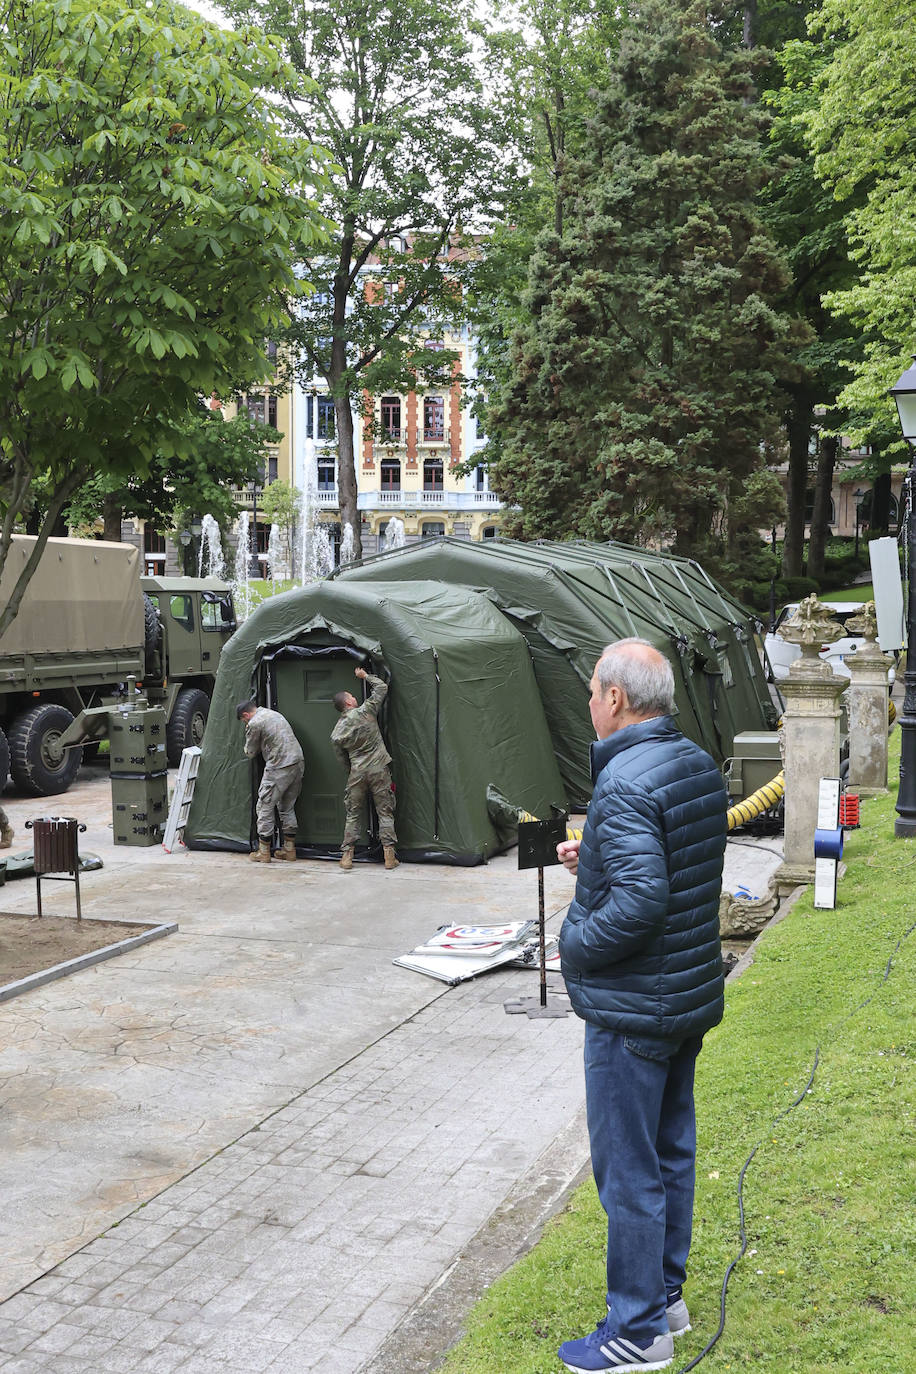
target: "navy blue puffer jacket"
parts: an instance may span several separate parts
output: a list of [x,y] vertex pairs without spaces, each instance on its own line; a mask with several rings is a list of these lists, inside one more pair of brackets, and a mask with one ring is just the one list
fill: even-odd
[[726,834],[726,790],[712,758],[683,736],[670,716],[660,716],[624,728],[592,745],[592,768],[595,786],[580,847],[576,892],[560,934],[561,963],[573,1008],[580,1017],[619,1033],[680,1039],[705,1032],[723,1017],[723,985],[718,912]]

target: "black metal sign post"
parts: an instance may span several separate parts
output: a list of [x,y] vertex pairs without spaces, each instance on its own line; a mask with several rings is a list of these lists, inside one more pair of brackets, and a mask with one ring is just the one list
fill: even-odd
[[560,864],[556,851],[557,845],[566,839],[567,816],[563,814],[546,821],[520,822],[518,828],[518,867],[520,871],[536,867],[538,871],[538,906],[540,983],[539,996],[512,999],[504,1004],[507,1014],[526,1014],[529,1018],[564,1017],[569,1013],[570,1007],[567,999],[549,998],[546,974],[546,953],[544,867]]

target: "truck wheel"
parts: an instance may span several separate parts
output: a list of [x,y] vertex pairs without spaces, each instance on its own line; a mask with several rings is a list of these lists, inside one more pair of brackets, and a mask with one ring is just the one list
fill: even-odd
[[166,729],[167,745],[167,760],[170,767],[178,767],[184,747],[201,746],[210,706],[210,699],[203,690],[195,688],[183,688],[178,694],[174,708]]
[[161,626],[156,606],[149,596],[145,592],[143,596],[144,618],[144,644],[145,676],[151,676],[158,675],[161,667],[158,658],[161,633]]
[[9,778],[10,758],[9,746],[5,732],[0,729],[0,793],[4,789]]
[[65,792],[76,777],[81,761],[82,751],[79,747],[62,751],[58,747],[59,737],[75,718],[68,709],[55,704],[38,705],[14,720],[9,732],[10,768],[15,785],[26,795],[35,797],[53,795]]

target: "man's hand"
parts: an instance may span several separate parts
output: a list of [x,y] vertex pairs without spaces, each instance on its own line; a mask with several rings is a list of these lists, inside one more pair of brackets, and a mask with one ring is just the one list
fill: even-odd
[[365,679],[369,676],[367,672],[363,667],[358,667],[354,670],[355,672],[355,676],[360,679]]
[[577,872],[580,840],[567,840],[557,844],[557,857],[571,875],[575,876]]

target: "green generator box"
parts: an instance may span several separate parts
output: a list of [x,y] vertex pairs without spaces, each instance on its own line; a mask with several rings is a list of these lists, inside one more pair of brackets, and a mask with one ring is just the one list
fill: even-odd
[[112,796],[113,830],[115,844],[148,847],[161,842],[168,813],[168,780],[165,771],[155,775],[115,776],[111,778]]
[[112,711],[109,716],[110,770],[112,774],[149,775],[163,773],[167,767],[166,715],[162,707],[122,711]]

